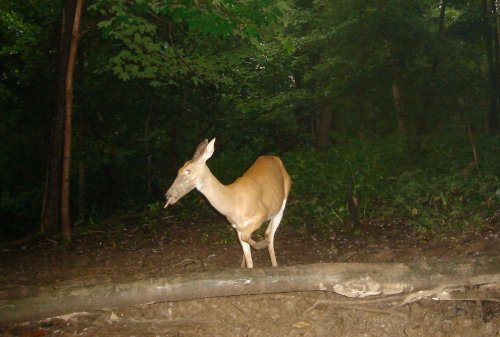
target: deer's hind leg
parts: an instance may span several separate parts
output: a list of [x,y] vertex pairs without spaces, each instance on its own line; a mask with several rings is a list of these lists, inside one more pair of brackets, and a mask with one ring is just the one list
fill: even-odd
[[286,204],[286,200],[284,200],[282,207],[278,213],[271,219],[267,229],[265,233],[265,240],[267,243],[268,250],[272,265],[273,266],[278,266],[275,254],[274,247],[274,236],[277,229],[281,221]]
[[243,256],[244,260],[242,262],[241,266],[244,267],[246,263],[246,268],[253,268],[253,263],[251,253],[251,247],[257,250],[263,249],[268,246],[267,240],[262,240],[256,243],[252,238],[252,233],[261,226],[265,219],[261,216],[256,216],[251,219],[247,221],[246,225],[243,230],[239,231],[238,226],[234,226],[236,229],[238,234],[238,238],[242,247],[244,255]]
[[251,253],[251,249],[249,243],[244,240],[243,240],[241,232],[237,231],[238,237],[239,240],[242,247],[243,253],[243,257],[242,261],[241,268],[247,267],[248,268],[253,268],[253,263]]

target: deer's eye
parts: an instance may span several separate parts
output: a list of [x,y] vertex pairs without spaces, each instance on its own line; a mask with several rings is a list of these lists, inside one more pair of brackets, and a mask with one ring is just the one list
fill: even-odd
[[184,173],[186,175],[188,175],[192,172],[189,170],[185,170]]

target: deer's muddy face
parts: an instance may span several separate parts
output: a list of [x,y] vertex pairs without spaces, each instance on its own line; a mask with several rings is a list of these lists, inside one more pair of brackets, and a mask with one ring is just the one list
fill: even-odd
[[197,174],[196,173],[196,164],[191,161],[187,161],[178,171],[178,175],[166,193],[165,196],[167,200],[164,208],[171,204],[174,204],[180,199],[196,187]]
[[206,169],[206,160],[210,158],[213,153],[215,138],[209,143],[206,139],[199,144],[192,159],[187,162],[178,170],[178,174],[173,183],[167,191],[165,196],[166,196],[167,201],[164,207],[165,208],[169,205],[175,203],[185,195],[196,187],[200,180],[203,180],[203,176]]

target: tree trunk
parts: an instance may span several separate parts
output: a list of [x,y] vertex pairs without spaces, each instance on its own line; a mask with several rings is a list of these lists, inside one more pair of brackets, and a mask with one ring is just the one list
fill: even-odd
[[152,154],[150,150],[150,127],[151,117],[153,113],[153,100],[151,100],[148,113],[146,117],[144,134],[145,136],[145,144],[146,166],[146,193],[148,197],[151,196],[152,190]]
[[[359,127],[358,136],[361,141],[365,140],[367,131],[366,126],[368,124],[368,131],[370,131],[370,126],[377,123],[374,118],[370,103],[371,99],[369,94],[364,86],[359,86],[356,93],[360,97],[364,98],[357,101],[358,106],[356,110],[359,115]],[[363,34],[367,35],[370,34],[369,29],[366,25],[366,15],[367,9],[370,5],[363,1],[359,1],[358,4],[359,31]],[[370,59],[370,52],[368,49],[361,46],[361,52],[359,58],[355,61],[365,65],[366,60]],[[353,213],[351,211],[351,218]],[[350,200],[354,202],[354,199]]]
[[491,0],[491,11],[492,15],[491,26],[491,33],[493,41],[494,51],[494,60],[496,87],[496,112],[494,115],[490,115],[489,123],[491,130],[498,130],[499,125],[498,122],[498,115],[500,108],[500,56],[499,33],[498,28],[499,20],[498,15],[497,0]]
[[438,31],[441,36],[444,32],[444,26],[446,7],[446,0],[441,0],[440,9],[440,11],[438,23]]
[[497,84],[496,71],[495,67],[493,51],[493,40],[492,27],[490,17],[491,17],[487,0],[482,0],[482,7],[483,27],[486,46],[486,55],[487,59],[488,71],[490,106],[488,115],[485,121],[485,127],[490,130],[496,128],[497,121],[498,115],[498,104],[497,100],[498,96],[497,89],[498,91]]
[[[434,87],[433,82],[436,77],[438,67],[440,60],[436,57],[432,60],[432,65],[430,73],[430,83],[426,83],[424,98],[421,113],[416,118],[416,124],[415,122],[416,130],[417,142],[419,142],[421,137],[427,130],[428,126],[428,122],[429,110],[432,105],[434,97]],[[444,35],[444,25],[446,9],[446,0],[441,0],[439,13],[438,26],[438,34],[441,39]]]
[[316,141],[316,149],[319,153],[325,151],[328,147],[330,142],[329,135],[333,118],[333,113],[331,104],[327,102],[323,102],[320,107],[320,111],[317,140]]
[[403,116],[402,106],[401,91],[399,80],[395,79],[394,79],[392,83],[392,91],[393,101],[396,113],[397,125],[397,129],[401,134],[405,134],[406,132],[406,128]]
[[84,162],[80,161],[78,165],[78,199],[77,206],[78,218],[80,222],[86,223],[87,219],[86,195],[86,166]]
[[358,195],[353,192],[353,187],[351,187],[346,194],[346,199],[350,216],[351,220],[352,228],[354,232],[357,231],[361,230],[363,226],[362,225],[359,219],[359,217],[360,199]]
[[351,298],[362,298],[370,296],[383,296],[399,294],[408,294],[401,300],[401,304],[414,302],[427,297],[437,298],[448,296],[450,291],[468,289],[481,285],[498,285],[500,281],[500,256],[494,257],[469,257],[451,261],[428,261],[409,263],[338,263],[303,265],[273,268],[237,269],[198,273],[191,273],[119,284],[104,284],[71,288],[67,287],[51,290],[26,298],[3,299],[0,303],[0,324],[6,324],[40,319],[75,312],[159,302],[215,297],[242,295],[280,293],[306,291],[322,291],[333,292]]
[[67,241],[71,240],[71,227],[70,204],[71,147],[72,137],[73,94],[73,79],[79,36],[79,30],[84,0],[77,0],[73,24],[69,55],[68,56],[68,68],[66,74],[66,90],[64,128],[64,141],[63,152],[62,175],[61,200],[61,221],[63,238]]
[[66,82],[73,23],[76,4],[76,0],[64,0],[63,5],[61,21],[61,37],[59,50],[57,84],[55,113],[53,118],[51,132],[51,142],[49,152],[45,184],[42,203],[41,222],[41,233],[48,235],[53,234],[60,230],[61,222],[61,199],[62,177],[63,139],[64,120],[66,101]]

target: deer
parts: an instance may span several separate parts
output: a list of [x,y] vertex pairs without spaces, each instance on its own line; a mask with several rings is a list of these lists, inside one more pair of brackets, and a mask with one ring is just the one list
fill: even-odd
[[[232,183],[227,185],[222,184],[211,172],[206,162],[214,153],[215,137],[210,142],[206,139],[198,145],[192,159],[186,162],[179,170],[176,178],[165,194],[166,200],[165,208],[176,203],[180,199],[195,188],[204,195],[211,205],[220,213],[225,216],[235,230],[243,252],[241,267],[253,268],[251,247],[257,250],[268,248],[270,259],[273,267],[278,266],[274,249],[274,235],[282,219],[291,186],[291,179],[279,157],[266,155],[260,156],[246,172]],[[269,219],[269,224],[265,232],[265,238],[257,242],[252,239],[253,232],[257,230]]]

